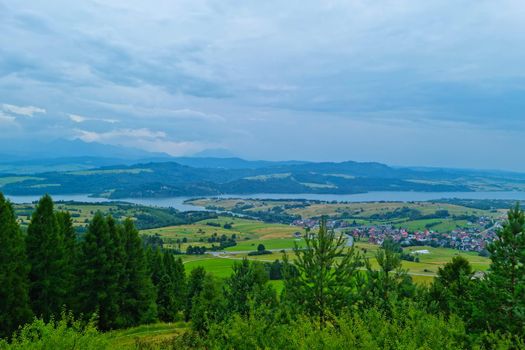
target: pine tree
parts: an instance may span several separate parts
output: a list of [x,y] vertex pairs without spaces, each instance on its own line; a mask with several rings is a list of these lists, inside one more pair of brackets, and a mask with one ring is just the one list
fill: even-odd
[[101,213],[97,212],[91,221],[81,246],[79,261],[79,270],[77,286],[77,291],[79,311],[85,315],[91,315],[96,312],[98,315],[98,325],[101,330],[108,330],[118,326],[119,308],[119,287],[118,285],[120,273],[116,268],[113,260],[113,246],[114,242],[111,238],[109,226],[107,221]]
[[25,251],[25,242],[16,219],[12,205],[4,197],[0,192],[0,338],[9,336],[20,325],[30,320],[32,314],[29,303],[29,288],[28,277],[29,267]]
[[291,267],[286,254],[283,259],[285,267],[285,283],[284,298],[318,319],[320,327],[324,327],[331,315],[340,312],[344,306],[348,304],[352,296],[354,277],[358,268],[361,264],[360,259],[355,253],[354,249],[347,250],[345,238],[327,227],[326,218],[321,218],[318,233],[314,235],[308,232],[305,236],[306,247],[302,250],[296,246],[294,250],[297,257],[294,262],[296,269]]
[[366,283],[361,290],[361,294],[364,301],[369,306],[377,306],[381,308],[386,312],[390,312],[394,303],[401,299],[412,296],[415,291],[415,287],[410,276],[406,270],[402,268],[402,263],[401,256],[402,248],[391,239],[386,239],[378,251],[375,256],[379,269],[377,270],[373,268],[368,259],[365,261],[367,269]]
[[37,316],[41,316],[48,320],[53,315],[58,315],[66,301],[67,287],[67,281],[65,277],[65,273],[67,261],[64,244],[54,210],[53,201],[49,195],[45,195],[40,200],[33,214],[28,228],[27,239],[27,250],[28,260],[31,267],[29,276],[30,282],[30,298],[33,311]]
[[78,255],[78,246],[77,237],[71,216],[70,216],[69,212],[57,212],[56,216],[60,234],[64,249],[64,265],[63,274],[66,289],[64,298],[66,305],[70,308],[74,307],[75,298],[74,298],[76,278],[76,270]]
[[240,263],[234,264],[232,275],[226,280],[225,297],[228,303],[228,310],[232,312],[238,313],[244,316],[248,315],[250,308],[249,301],[255,298],[258,293],[262,290],[268,281],[269,277],[267,272],[262,264],[257,262],[251,263],[246,258]]
[[438,310],[448,315],[452,313],[465,317],[470,316],[469,306],[472,301],[473,283],[474,285],[472,267],[467,259],[462,256],[455,256],[451,261],[438,269],[437,275],[430,288],[428,296],[430,305]]
[[491,254],[491,261],[490,270],[485,281],[481,284],[478,293],[478,302],[474,307],[474,313],[477,320],[477,327],[506,331],[515,334],[523,334],[525,330],[525,215],[518,205],[508,212],[508,219],[497,233],[498,238],[488,246],[488,250]]
[[190,320],[193,307],[193,299],[203,290],[204,286],[204,280],[206,276],[206,270],[200,266],[193,269],[190,273],[189,279],[188,280],[188,284],[186,298],[186,303],[184,312],[185,320],[188,321]]
[[153,322],[157,317],[157,311],[155,302],[156,298],[155,290],[148,272],[145,254],[142,242],[132,220],[128,218],[124,221],[123,236],[123,243],[126,254],[126,258],[123,271],[128,281],[122,291],[121,299],[123,302],[120,308],[120,316],[126,320],[126,325],[130,326]]
[[197,331],[204,333],[209,330],[210,326],[219,322],[225,318],[226,312],[226,307],[224,298],[221,292],[221,289],[217,281],[213,279],[211,275],[205,275],[205,276],[202,282],[202,288],[200,292],[193,297],[193,305],[191,313],[192,323],[192,328]]
[[167,253],[163,254],[167,260],[167,263],[165,263],[166,268],[166,272],[170,277],[173,283],[174,305],[174,311],[177,313],[183,310],[185,305],[186,300],[187,286],[184,264],[180,258],[174,259],[174,255]]

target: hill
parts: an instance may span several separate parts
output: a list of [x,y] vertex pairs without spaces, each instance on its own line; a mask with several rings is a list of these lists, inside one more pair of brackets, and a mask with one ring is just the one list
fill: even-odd
[[[203,196],[225,194],[284,193],[342,194],[362,193],[372,191],[423,191],[432,192],[455,191],[486,191],[525,190],[525,176],[521,174],[443,169],[425,169],[395,168],[381,163],[341,162],[282,162],[248,161],[236,158],[178,158],[179,162],[169,161],[151,161],[134,163],[129,159],[121,159],[122,165],[96,166],[98,164],[110,163],[120,159],[100,158],[66,158],[47,163],[59,168],[67,167],[58,171],[36,172],[30,176],[13,173],[0,176],[0,187],[3,192],[12,195],[68,194],[87,193],[109,198],[193,196]],[[31,166],[32,162],[27,162],[24,166]]]

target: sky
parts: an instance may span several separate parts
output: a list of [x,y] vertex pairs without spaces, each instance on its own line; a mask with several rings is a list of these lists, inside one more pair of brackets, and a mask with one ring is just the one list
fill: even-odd
[[525,3],[521,0],[331,1],[308,1],[152,0],[14,1],[0,0],[0,146],[58,139],[73,139],[167,153],[175,156],[207,153],[231,154],[249,159],[336,161],[375,161],[398,165],[499,169],[525,171],[522,153],[525,146]]

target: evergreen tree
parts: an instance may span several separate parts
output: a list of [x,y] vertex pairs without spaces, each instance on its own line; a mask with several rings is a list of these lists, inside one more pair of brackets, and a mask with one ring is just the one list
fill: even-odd
[[168,253],[162,254],[163,275],[161,278],[157,287],[157,294],[158,292],[157,302],[160,319],[166,321],[173,321],[176,317],[178,312],[182,311],[186,303],[186,285],[184,267],[181,259],[175,260],[172,254]]
[[185,320],[189,322],[193,307],[193,298],[201,292],[204,287],[204,281],[206,274],[206,270],[200,266],[193,269],[190,273],[189,279],[188,280],[188,284],[186,298],[186,303],[184,311]]
[[64,249],[64,256],[63,277],[65,281],[65,296],[64,300],[66,305],[70,308],[74,307],[75,298],[74,300],[76,277],[76,270],[78,255],[78,246],[77,237],[71,216],[70,216],[69,212],[57,212],[56,216],[59,230]]
[[208,275],[205,275],[202,285],[202,289],[197,295],[193,297],[192,304],[193,304],[191,312],[192,324],[192,328],[197,331],[203,333],[209,330],[210,326],[221,321],[225,318],[226,311],[226,307],[223,295],[219,286],[218,281],[214,280],[212,276]]
[[175,320],[176,313],[175,306],[174,284],[168,274],[164,274],[160,280],[157,289],[157,305],[158,317],[161,321],[166,322],[170,322]]
[[145,253],[142,242],[132,220],[128,218],[124,221],[123,234],[123,244],[126,257],[123,272],[127,279],[127,283],[122,290],[120,297],[122,301],[120,309],[120,315],[125,321],[125,326],[130,326],[153,322],[157,317],[157,311],[155,302],[156,298],[155,289],[153,285],[147,269]]
[[430,288],[428,296],[431,309],[435,308],[439,311],[447,315],[453,313],[465,317],[470,316],[469,308],[472,301],[472,295],[474,283],[473,278],[473,270],[468,260],[461,256],[455,256],[452,261],[439,268],[437,275]]
[[411,278],[406,270],[402,268],[401,251],[401,247],[390,239],[386,239],[383,243],[381,247],[376,253],[375,258],[379,266],[378,270],[373,269],[368,259],[366,260],[367,274],[367,279],[361,290],[362,297],[365,303],[369,306],[377,306],[383,309],[383,311],[390,312],[394,303],[401,299],[413,296],[415,292],[415,287],[412,282]]
[[525,334],[525,215],[518,205],[508,212],[508,219],[504,224],[502,229],[498,231],[496,240],[488,246],[491,257],[490,271],[477,292],[477,302],[474,306],[474,316],[476,323],[474,327],[505,331],[515,334]]
[[[248,315],[250,308],[249,301],[259,297],[269,279],[267,271],[261,263],[256,262],[250,263],[246,258],[240,263],[234,263],[232,275],[226,281],[224,294],[228,305],[228,311],[235,313],[238,313],[244,316]],[[272,305],[272,300],[268,300],[267,303]],[[263,300],[258,300],[259,302],[263,302]]]
[[90,315],[96,312],[98,315],[98,325],[101,330],[108,330],[117,327],[119,324],[118,319],[119,311],[119,288],[118,284],[121,271],[118,271],[113,260],[113,246],[114,242],[111,238],[109,226],[107,221],[101,213],[97,212],[90,223],[88,229],[81,246],[79,261],[78,288],[77,294],[78,298],[79,311],[86,315]]
[[170,257],[170,264],[171,268],[167,270],[173,282],[175,303],[175,311],[178,312],[183,311],[186,303],[187,284],[184,265],[181,258],[175,259],[172,254],[167,253]]
[[40,200],[32,216],[31,221],[28,227],[27,240],[27,254],[30,265],[30,298],[33,311],[37,316],[41,316],[47,319],[53,315],[58,315],[66,302],[66,296],[68,292],[68,283],[66,273],[68,261],[62,237],[54,210],[53,201],[49,195],[45,195]]
[[361,263],[353,248],[347,250],[346,239],[342,235],[338,235],[327,227],[326,218],[322,218],[317,235],[309,232],[305,235],[305,248],[299,248],[295,246],[294,251],[297,257],[294,262],[295,268],[291,268],[290,264],[286,255],[284,257],[285,286],[284,297],[309,314],[318,318],[322,328],[331,314],[335,314],[341,311],[343,307],[349,303],[351,299],[355,280],[354,276]]
[[10,202],[5,199],[2,193],[0,193],[0,338],[9,336],[20,325],[30,320],[31,316],[31,311],[29,303],[29,288],[28,279],[29,267],[25,251],[25,242],[16,219],[13,208]]

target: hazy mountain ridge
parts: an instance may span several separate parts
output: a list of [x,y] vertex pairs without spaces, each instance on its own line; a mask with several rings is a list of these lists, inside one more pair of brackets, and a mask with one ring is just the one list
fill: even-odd
[[113,198],[144,197],[196,196],[226,194],[291,193],[346,194],[374,191],[425,191],[430,192],[453,191],[508,190],[525,190],[525,181],[515,174],[511,174],[461,170],[456,171],[451,169],[421,170],[406,168],[394,168],[384,164],[372,162],[365,163],[350,161],[337,163],[333,162],[323,162],[319,163],[294,161],[285,162],[249,161],[238,158],[177,158],[182,163],[194,165],[190,166],[171,161],[135,163],[129,160],[105,158],[81,158],[47,160],[48,164],[56,163],[62,166],[68,161],[82,161],[86,164],[111,164],[112,160],[123,165],[109,165],[61,171],[38,172],[35,176],[5,175],[0,177],[0,189],[7,194],[18,195],[26,195],[47,193],[58,194],[88,193]]

